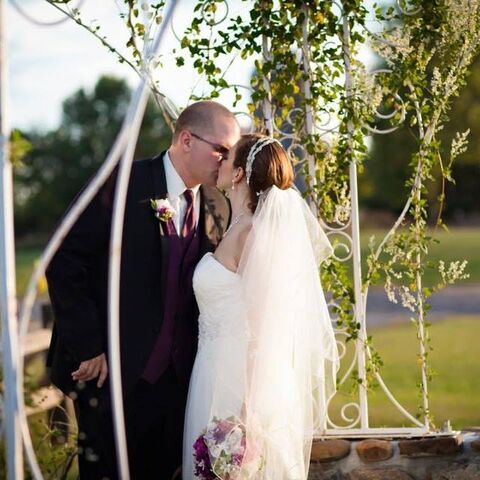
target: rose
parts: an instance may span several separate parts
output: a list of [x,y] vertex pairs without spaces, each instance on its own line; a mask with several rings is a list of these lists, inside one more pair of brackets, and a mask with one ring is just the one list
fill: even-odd
[[242,446],[242,441],[244,438],[244,431],[238,426],[234,426],[227,435],[225,441],[225,449],[227,454],[243,454],[244,450]]

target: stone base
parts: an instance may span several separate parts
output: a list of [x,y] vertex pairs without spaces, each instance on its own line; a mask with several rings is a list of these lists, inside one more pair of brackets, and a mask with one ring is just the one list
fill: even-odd
[[329,440],[315,440],[313,445],[309,480],[480,480],[480,431],[465,431],[459,435],[419,439],[385,440],[376,439],[358,440],[333,439]]

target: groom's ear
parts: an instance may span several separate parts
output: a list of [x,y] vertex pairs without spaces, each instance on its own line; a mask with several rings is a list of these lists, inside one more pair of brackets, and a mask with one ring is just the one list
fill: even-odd
[[191,149],[192,137],[188,130],[182,130],[179,134],[177,138],[177,143],[181,146],[182,150],[186,152],[190,152]]

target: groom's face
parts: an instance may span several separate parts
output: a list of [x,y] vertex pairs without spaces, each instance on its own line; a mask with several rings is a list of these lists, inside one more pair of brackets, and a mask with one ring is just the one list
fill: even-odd
[[240,128],[237,122],[231,119],[217,119],[211,129],[203,132],[193,132],[192,139],[191,162],[190,171],[195,178],[197,183],[215,186],[217,182],[221,161],[227,157],[230,150],[240,137]]

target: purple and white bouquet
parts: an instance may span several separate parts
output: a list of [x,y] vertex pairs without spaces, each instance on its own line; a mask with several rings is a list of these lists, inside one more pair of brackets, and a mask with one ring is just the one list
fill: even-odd
[[232,480],[243,478],[249,478],[249,472],[258,471],[261,467],[261,459],[257,448],[250,439],[247,447],[247,438],[245,428],[239,420],[232,416],[226,419],[219,419],[215,417],[213,419],[195,442],[193,446],[195,462],[195,475],[203,480],[215,480],[219,479]]

